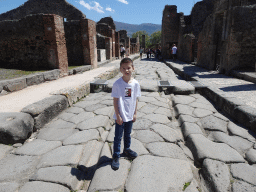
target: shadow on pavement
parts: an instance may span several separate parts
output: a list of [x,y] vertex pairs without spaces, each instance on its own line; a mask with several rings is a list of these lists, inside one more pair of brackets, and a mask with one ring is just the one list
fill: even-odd
[[256,85],[254,84],[249,84],[245,85],[240,85],[232,86],[221,88],[218,89],[228,92],[231,91],[233,92],[240,91],[249,91],[256,90]]

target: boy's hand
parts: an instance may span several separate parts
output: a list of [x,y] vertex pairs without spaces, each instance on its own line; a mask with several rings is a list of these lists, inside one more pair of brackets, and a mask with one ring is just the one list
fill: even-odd
[[117,121],[116,119],[117,124],[122,125],[123,123],[123,121],[120,115],[117,115]]
[[133,116],[133,122],[135,122],[137,118],[137,115],[135,113]]

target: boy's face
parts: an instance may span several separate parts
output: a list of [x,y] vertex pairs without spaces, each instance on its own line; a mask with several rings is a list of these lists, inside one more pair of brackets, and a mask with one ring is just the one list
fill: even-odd
[[123,76],[127,77],[131,77],[132,75],[133,70],[134,72],[134,67],[131,62],[127,63],[122,63],[120,67],[120,71],[123,75]]

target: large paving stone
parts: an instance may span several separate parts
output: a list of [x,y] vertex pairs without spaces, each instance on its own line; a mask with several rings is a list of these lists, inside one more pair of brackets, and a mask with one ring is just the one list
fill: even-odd
[[199,191],[199,187],[196,181],[194,180],[196,179],[193,179],[189,186],[183,191],[186,192],[198,192]]
[[101,92],[97,93],[91,93],[87,96],[85,96],[87,97],[81,100],[85,101],[93,101],[97,99],[98,100],[99,100],[103,97],[107,95],[105,92]]
[[77,129],[78,128],[82,130],[89,129],[93,129],[101,127],[106,127],[109,121],[109,119],[107,116],[99,115],[98,115],[93,118],[91,118],[82,122],[77,125]]
[[85,101],[79,101],[78,103],[74,104],[74,107],[85,108],[89,106],[98,104],[98,103],[102,101],[100,100],[90,100],[86,99]]
[[196,99],[190,96],[180,95],[174,95],[176,96],[172,96],[172,100],[174,105],[181,104],[186,105],[195,101]]
[[167,116],[169,118],[173,117],[172,116],[172,113],[170,109],[169,108],[159,107],[158,109],[153,112],[156,114],[161,114]]
[[2,182],[9,181],[7,182],[13,181],[20,182],[27,181],[33,172],[34,172],[39,161],[39,159],[38,157],[28,156],[21,156],[11,155],[7,157],[0,160],[0,168],[1,172],[0,177],[0,183]]
[[177,104],[174,108],[175,116],[177,119],[179,115],[188,115],[193,116],[193,114],[194,108],[187,105],[179,104]]
[[67,121],[69,121],[76,124],[80,124],[79,123],[88,119],[90,119],[96,116],[95,115],[93,112],[82,112],[74,116]]
[[255,192],[256,190],[256,186],[251,185],[245,182],[238,180],[239,181],[235,181],[232,186],[233,192]]
[[189,163],[183,160],[178,159],[173,159],[165,157],[160,157],[145,155],[139,157],[134,160],[132,165],[131,170],[126,183],[126,188],[127,192],[138,191],[156,192],[163,191],[182,191],[183,187],[186,182],[192,182],[193,176]]
[[98,163],[98,165],[108,162],[111,162],[112,160],[112,156],[111,151],[109,145],[109,143],[107,142],[105,142],[103,148],[102,148]]
[[233,177],[244,181],[249,183],[255,186],[256,184],[256,167],[248,165],[249,164],[240,163],[238,164],[232,164],[231,167],[231,173]]
[[9,152],[14,148],[11,146],[0,144],[0,160],[5,157],[8,153]]
[[148,143],[160,141],[164,141],[162,137],[159,136],[159,135],[152,131],[148,130],[140,130],[136,131],[134,135],[132,136],[137,139],[143,143]]
[[153,113],[154,111],[158,109],[158,106],[150,104],[146,104],[146,105],[142,107],[139,111],[144,113],[149,114]]
[[153,104],[160,107],[169,108],[169,106],[167,102],[157,101],[155,102],[153,102]]
[[141,89],[142,91],[157,92],[158,90],[157,81],[155,80],[145,79],[143,78],[142,80],[138,80],[140,84]]
[[98,115],[104,115],[110,117],[111,119],[114,113],[114,107],[112,106],[108,107],[104,107],[96,110],[93,112]]
[[152,121],[151,121],[148,119],[140,118],[142,119],[135,120],[137,121],[133,123],[133,129],[136,130],[144,130],[149,129],[149,127],[153,124]]
[[256,150],[255,149],[251,149],[247,152],[246,152],[245,156],[248,162],[252,164],[256,164]]
[[255,138],[249,133],[247,129],[244,128],[237,125],[230,121],[228,124],[228,130],[232,136],[233,135],[239,136],[253,142],[255,142]]
[[96,111],[94,110],[101,109],[106,107],[108,106],[99,103],[99,104],[92,105],[85,107],[85,110],[91,112]]
[[157,101],[154,97],[142,96],[140,97],[139,98],[140,103],[141,102],[152,103],[157,102]]
[[124,185],[129,172],[129,167],[130,169],[131,164],[130,162],[124,159],[120,159],[120,166],[118,170],[116,171],[114,171],[111,167],[110,163],[102,164],[96,171],[90,186],[88,192],[105,191],[112,191],[122,189]]
[[213,112],[209,110],[199,108],[195,108],[194,112],[193,110],[193,115],[196,117],[200,118],[208,116],[213,114]]
[[178,145],[190,159],[194,161],[194,158],[192,153],[188,147],[186,146],[185,145],[183,142],[179,142],[177,143]]
[[[139,100],[137,108],[139,110],[148,103],[144,102],[140,102]],[[142,93],[143,93],[143,92],[142,91]]]
[[205,117],[201,119],[201,123],[203,128],[211,131],[221,131],[227,133],[227,124],[228,124],[227,122],[212,115]]
[[158,92],[152,92],[148,94],[147,93],[147,97],[159,97],[160,96]]
[[57,119],[57,120],[51,122],[45,125],[44,128],[48,128],[63,129],[72,129],[76,128],[76,125],[73,123],[65,121],[61,119]]
[[78,114],[84,112],[85,112],[83,108],[79,107],[71,107],[67,109],[66,108],[65,112],[70,113]]
[[235,150],[226,144],[222,143],[215,143],[211,141],[202,135],[200,134],[193,134],[187,137],[187,145],[190,149],[195,159],[196,160],[202,163],[204,159],[208,158],[218,160],[229,163],[229,162],[233,162],[235,163],[239,162],[243,162],[245,161],[241,155]]
[[58,141],[47,141],[39,139],[37,139],[25,144],[21,147],[17,149],[16,148],[15,154],[23,155],[27,155],[36,156],[42,155],[56,148],[61,146],[62,144],[62,142]]
[[63,146],[53,150],[43,155],[37,167],[37,168],[41,168],[55,166],[62,166],[71,165],[75,166],[79,163],[83,150],[84,146],[82,145],[70,145],[68,146]]
[[14,113],[0,113],[0,143],[5,144],[12,144],[20,142],[24,142],[29,136],[29,134],[33,131],[34,121],[34,120],[31,115],[24,113],[12,112]]
[[160,114],[147,114],[149,115],[145,115],[143,118],[147,119],[153,122],[154,123],[159,123],[166,124],[170,122],[170,121],[167,116]]
[[40,131],[37,137],[39,139],[41,139],[51,141],[62,141],[68,137],[78,132],[80,130],[74,129],[60,129],[50,128],[46,128],[41,130]]
[[178,94],[187,95],[195,93],[195,87],[193,86],[189,83],[183,80],[175,80],[171,81],[171,84],[175,85],[174,86],[173,92],[174,94]]
[[203,176],[206,183],[211,190],[212,191],[220,192],[223,191],[229,191],[230,181],[230,174],[228,166],[224,163],[219,161],[209,159],[205,159],[203,162],[203,166],[202,171]]
[[186,140],[187,137],[192,134],[200,134],[204,135],[200,127],[195,123],[184,122],[181,127],[185,140]]
[[111,100],[104,100],[99,103],[105,105],[109,106],[113,106],[113,99]]
[[151,143],[147,144],[147,148],[153,155],[163,157],[168,157],[172,158],[177,159],[187,160],[187,158],[185,154],[181,148],[175,144],[164,142],[153,142],[155,143]]
[[217,112],[217,111],[209,102],[209,105],[204,103],[200,103],[195,101],[195,102],[190,103],[189,106],[196,108],[204,109],[209,110],[213,112]]
[[172,128],[162,124],[155,124],[150,127],[152,129],[166,140],[166,141],[174,143],[178,141],[181,141],[182,139],[179,135],[176,130]]
[[61,185],[57,184],[55,184],[47,182],[33,181],[34,182],[29,182],[24,185],[19,191],[20,192],[33,192],[37,191],[44,192],[69,192],[71,191],[67,188]]
[[63,119],[61,120],[67,121],[71,118],[75,116],[76,116],[76,114],[64,112],[62,113],[59,115],[58,114],[58,119]]
[[5,183],[0,183],[0,192],[13,192],[11,191],[15,192],[18,191],[19,184],[14,182],[7,182]]
[[[112,127],[107,138],[107,141],[110,142],[114,142],[115,132],[115,125],[113,126]],[[134,130],[134,127],[133,128]]]
[[196,118],[189,115],[180,115],[178,119],[179,125],[182,125],[184,122],[195,123],[200,119],[198,118]]
[[253,147],[253,143],[247,140],[237,136],[230,136],[222,132],[217,131],[211,132],[208,138],[211,140],[215,142],[224,143],[228,144],[228,145],[236,150],[242,155],[244,155],[246,151]]
[[99,133],[96,129],[92,129],[90,130],[80,131],[74,134],[67,138],[63,141],[63,145],[72,145],[85,143],[91,140],[95,140],[99,139]]
[[83,183],[83,172],[75,168],[70,167],[66,166],[58,166],[54,167],[42,168],[37,171],[38,172],[29,179],[32,181],[40,181],[54,183],[61,184],[65,186],[67,186],[73,190],[77,190],[80,189]]

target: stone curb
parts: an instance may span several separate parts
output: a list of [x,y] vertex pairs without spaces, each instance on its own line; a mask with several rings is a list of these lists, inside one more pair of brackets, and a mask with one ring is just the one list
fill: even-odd
[[[199,91],[200,94],[205,96],[211,100],[216,106],[222,110],[225,114],[229,116],[234,120],[240,123],[255,132],[256,132],[256,109],[250,106],[247,106],[236,98],[227,96],[224,92],[220,90],[210,86],[210,87],[205,88],[204,91]],[[188,81],[198,81],[198,78],[194,77],[191,76],[195,73],[190,74],[185,72],[182,68],[178,68],[176,67],[164,60],[164,63],[168,66],[176,73],[183,78]]]

